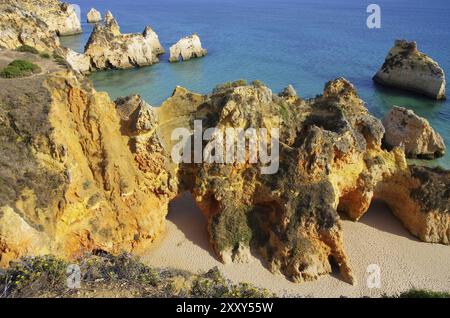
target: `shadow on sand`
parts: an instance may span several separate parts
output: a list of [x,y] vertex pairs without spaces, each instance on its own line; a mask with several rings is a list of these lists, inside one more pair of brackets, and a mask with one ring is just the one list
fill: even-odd
[[196,204],[190,193],[184,193],[175,200],[170,203],[169,208],[169,212],[167,218],[170,221],[185,235],[186,239],[190,241],[199,247],[209,252],[210,255],[216,259],[218,258],[214,253],[209,243],[206,220],[202,213]]
[[371,205],[368,211],[359,221],[361,223],[384,232],[407,238],[414,241],[420,242],[421,241],[411,235],[408,231],[403,225],[400,220],[395,217],[388,206],[383,202],[376,199]]

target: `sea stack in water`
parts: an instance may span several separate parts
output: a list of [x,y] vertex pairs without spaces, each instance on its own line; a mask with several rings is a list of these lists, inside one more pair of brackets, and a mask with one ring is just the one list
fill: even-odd
[[101,13],[94,8],[93,8],[88,12],[87,17],[87,22],[90,23],[96,23],[101,21],[102,20]]
[[432,159],[443,156],[446,148],[442,137],[437,133],[433,129],[426,119],[418,116],[411,110],[402,107],[394,106],[386,115],[383,120],[383,123],[386,131],[384,139],[385,143],[390,147],[395,147],[404,146],[405,150],[406,156],[410,158],[419,158]]
[[169,62],[177,62],[181,59],[184,61],[188,60],[192,58],[196,58],[205,56],[207,54],[207,50],[203,48],[199,37],[197,34],[193,34],[193,35],[185,37],[178,41],[177,43],[170,47],[170,57]]
[[446,83],[444,71],[433,59],[418,50],[416,42],[410,42],[403,40],[397,40],[394,47],[390,51],[382,67],[374,77],[374,80],[378,83],[387,86],[395,87],[422,94],[435,99],[445,99],[445,89]]
[[119,25],[109,10],[105,15],[104,24],[96,24],[85,48],[85,55],[89,56],[91,60],[92,68],[97,70],[108,69],[123,69],[155,64],[159,61],[158,56],[164,53],[164,50],[160,43],[158,36],[148,25],[142,34],[121,34]]

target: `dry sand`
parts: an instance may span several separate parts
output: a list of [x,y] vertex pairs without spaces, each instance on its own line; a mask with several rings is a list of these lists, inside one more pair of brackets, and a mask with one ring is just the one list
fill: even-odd
[[[263,287],[282,296],[309,297],[338,297],[342,296],[353,297],[391,295],[413,288],[428,289],[438,291],[450,291],[450,246],[424,243],[411,236],[383,204],[377,202],[373,204],[370,210],[358,223],[343,220],[345,247],[358,283],[355,287],[341,281],[338,274],[324,275],[316,281],[298,284],[286,280],[284,276],[271,274],[258,259],[254,258],[250,264],[237,264],[223,265],[215,258],[209,245],[206,230],[206,222],[190,196],[184,195],[172,204],[168,218],[166,234],[155,246],[143,256],[144,263],[161,268],[169,267],[195,272],[206,271],[217,265],[225,276],[234,282],[247,282],[259,287]],[[377,264],[381,270],[381,288],[368,289],[367,282],[368,276],[367,267],[371,264]]]

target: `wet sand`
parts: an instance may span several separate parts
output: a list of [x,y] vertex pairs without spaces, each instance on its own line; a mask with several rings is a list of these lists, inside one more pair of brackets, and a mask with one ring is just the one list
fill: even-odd
[[[304,297],[338,297],[343,296],[352,297],[392,295],[413,288],[428,289],[438,291],[450,291],[450,246],[439,245],[420,242],[410,234],[382,203],[375,202],[368,213],[357,223],[345,220],[343,222],[345,248],[358,283],[355,287],[342,281],[337,273],[321,276],[317,281],[298,284],[290,282],[284,276],[271,274],[259,259],[254,258],[250,264],[236,264],[224,265],[217,260],[209,245],[206,230],[206,223],[201,213],[188,195],[184,195],[172,204],[168,217],[166,233],[157,244],[142,257],[143,262],[152,266],[164,268],[169,267],[195,272],[206,271],[217,265],[225,276],[234,282],[247,282],[259,287],[265,288],[281,296]],[[368,288],[367,281],[369,275],[366,268],[371,264],[377,264],[381,270],[381,288]]]

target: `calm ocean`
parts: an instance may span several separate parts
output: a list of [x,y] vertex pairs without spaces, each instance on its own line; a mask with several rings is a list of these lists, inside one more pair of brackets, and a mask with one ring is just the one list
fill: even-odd
[[[114,98],[137,92],[152,105],[157,106],[172,93],[175,86],[180,85],[197,92],[207,93],[219,83],[243,78],[249,80],[260,79],[276,92],[291,83],[302,97],[311,97],[321,93],[324,85],[327,81],[343,75],[353,83],[373,114],[380,117],[394,104],[414,109],[419,114],[429,119],[434,128],[441,133],[450,148],[450,101],[438,102],[399,91],[376,87],[371,78],[382,64],[387,53],[397,38],[416,40],[420,49],[440,63],[450,78],[450,1],[446,0],[225,0],[166,0],[162,1],[140,0],[129,1],[109,0],[71,0],[82,8],[82,20],[92,6],[100,11],[111,10],[118,21],[123,32],[143,32],[145,25],[151,25],[158,34],[166,50],[181,37],[196,32],[200,35],[204,46],[209,52],[208,57],[177,64],[168,64],[168,54],[161,57],[161,63],[150,67],[132,70],[99,72],[91,76],[97,90],[106,91]],[[370,30],[366,27],[367,5],[375,2],[382,7],[382,28]],[[84,34],[63,38],[61,43],[78,51],[82,51],[92,29],[91,25],[83,23]],[[450,153],[443,158],[431,163],[450,168]],[[450,96],[450,86],[447,91]]]

